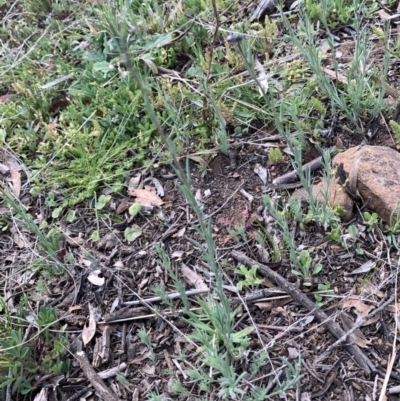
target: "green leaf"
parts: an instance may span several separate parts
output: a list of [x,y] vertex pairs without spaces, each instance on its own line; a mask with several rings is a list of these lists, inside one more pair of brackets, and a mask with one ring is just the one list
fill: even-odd
[[67,217],[67,221],[71,223],[75,220],[76,211],[74,210],[69,210]]
[[45,205],[51,207],[55,207],[57,204],[55,200],[55,194],[52,192],[50,192],[46,198],[45,201]]
[[7,386],[15,380],[14,378],[10,378],[6,376],[0,376],[0,388],[6,387]]
[[100,237],[99,232],[100,231],[96,230],[91,234],[91,237],[92,241],[96,242],[99,241]]
[[322,268],[322,264],[318,264],[320,263],[316,264],[313,270],[312,274],[314,275],[318,274],[321,270]]
[[6,138],[7,135],[6,130],[2,129],[0,129],[0,142],[4,142]]
[[129,208],[129,214],[133,217],[135,217],[141,210],[141,205],[138,203],[133,203]]
[[241,340],[242,339],[246,337],[254,331],[254,327],[252,326],[250,326],[238,332],[232,334],[232,341],[236,343],[240,342]]
[[351,225],[348,227],[348,231],[351,236],[355,239],[358,237],[358,232],[357,228],[353,225]]
[[100,210],[104,208],[107,203],[107,197],[105,195],[101,195],[97,200],[95,204],[95,206],[96,210]]
[[104,75],[104,77],[111,71],[115,69],[115,67],[111,64],[105,61],[101,61],[93,64],[93,72],[102,72]]
[[132,227],[127,227],[124,232],[124,237],[127,241],[132,242],[134,241],[142,235],[142,231],[140,227],[137,225],[132,225]]
[[57,219],[60,215],[62,211],[63,208],[62,207],[59,207],[55,208],[52,212],[52,218]]
[[172,35],[169,33],[167,34],[163,34],[155,35],[154,34],[150,41],[149,39],[146,43],[142,48],[142,49],[146,50],[150,50],[157,47],[161,47],[167,44],[173,39]]

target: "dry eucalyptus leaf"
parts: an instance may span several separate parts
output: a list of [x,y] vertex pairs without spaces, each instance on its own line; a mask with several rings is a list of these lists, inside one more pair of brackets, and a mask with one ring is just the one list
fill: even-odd
[[186,227],[184,227],[180,229],[173,237],[183,237],[184,233],[185,235]]
[[[355,332],[350,335],[351,340],[357,345],[361,348],[367,348],[371,341],[366,339],[365,337],[359,329],[358,328]],[[344,331],[347,332],[350,330],[354,327],[354,323],[352,319],[346,314],[342,312],[341,317]]]
[[129,205],[129,200],[126,198],[124,198],[119,204],[116,211],[116,214],[119,215],[126,211],[128,209]]
[[184,264],[182,263],[181,269],[184,277],[189,284],[193,285],[196,289],[203,290],[208,290],[208,286],[205,283],[202,277],[197,273]]
[[359,296],[355,295],[354,295],[347,297],[343,302],[342,306],[344,307],[342,308],[354,307],[362,317],[367,317],[370,312],[370,311],[374,309],[374,306],[371,305],[367,305],[359,300]]
[[174,251],[171,255],[171,259],[177,260],[181,260],[184,254],[184,251]]
[[94,337],[96,330],[95,309],[89,302],[89,320],[85,325],[82,332],[82,338],[83,344],[86,348],[86,346],[91,340]]
[[20,194],[21,184],[21,174],[19,173],[20,167],[16,160],[13,156],[9,155],[5,156],[5,161],[10,170],[10,177],[6,179],[12,183],[12,193],[18,198]]
[[376,264],[376,262],[370,260],[366,262],[358,268],[356,269],[351,272],[345,273],[345,275],[352,275],[357,274],[366,273],[375,268]]
[[0,163],[0,174],[5,176],[10,174],[10,171],[9,167],[5,165]]
[[271,302],[258,302],[253,305],[255,305],[261,310],[271,311],[273,307],[273,303]]
[[87,278],[93,285],[100,286],[104,285],[105,281],[105,278],[103,277],[99,277],[101,273],[101,271],[99,268],[98,270],[94,270],[90,272],[89,276]]
[[142,367],[143,372],[149,375],[154,375],[155,371],[155,367],[154,364],[147,363],[144,367]]
[[134,189],[136,190],[129,191],[129,195],[135,197],[135,201],[139,204],[144,207],[159,206],[161,206],[163,203],[162,199],[154,192],[156,191],[151,191],[147,189]]
[[69,313],[71,313],[78,310],[84,310],[84,307],[80,305],[76,305],[69,307],[68,312]]

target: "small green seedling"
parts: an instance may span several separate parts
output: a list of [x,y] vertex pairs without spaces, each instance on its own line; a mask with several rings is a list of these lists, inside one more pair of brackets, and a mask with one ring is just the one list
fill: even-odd
[[138,330],[137,334],[143,343],[144,343],[151,353],[149,357],[152,361],[155,361],[156,360],[156,356],[152,345],[151,340],[148,334],[144,328],[142,328]]
[[363,216],[365,225],[368,226],[367,231],[369,232],[373,230],[378,224],[378,217],[377,213],[374,213],[364,212]]
[[235,269],[235,273],[242,275],[246,278],[245,279],[238,282],[237,286],[239,290],[242,290],[244,286],[253,286],[261,284],[261,280],[256,276],[257,268],[258,270],[258,265],[254,265],[248,270],[242,263],[236,271]]
[[338,242],[340,243],[342,242],[341,235],[341,229],[339,225],[336,225],[331,231],[327,232],[325,239],[325,240],[330,241]]
[[295,275],[303,279],[305,286],[311,286],[311,277],[317,274],[321,271],[322,267],[321,263],[316,264],[312,269],[312,259],[309,252],[303,249],[297,257],[297,261],[299,270],[292,269],[292,273]]
[[[320,283],[317,288],[319,292],[325,292],[324,297],[330,299],[328,298],[332,298],[335,294],[331,289],[331,285],[329,283],[325,284]],[[314,297],[318,306],[322,306],[322,303],[323,297],[321,294],[317,293],[313,295],[315,296]]]

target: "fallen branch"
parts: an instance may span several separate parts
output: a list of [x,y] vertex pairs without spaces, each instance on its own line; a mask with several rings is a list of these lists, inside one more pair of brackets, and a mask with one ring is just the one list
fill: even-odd
[[[295,181],[298,179],[298,175],[297,171],[292,171],[290,172],[285,174],[273,180],[272,184],[276,187],[278,187],[283,184]],[[322,156],[321,156],[317,158],[304,165],[303,164],[302,170],[303,172],[307,170],[313,171],[319,168],[323,165]]]
[[104,371],[98,373],[99,378],[103,380],[106,379],[113,377],[118,373],[125,370],[127,368],[127,364],[124,362],[119,365],[113,368],[108,369]]
[[79,363],[81,368],[95,390],[99,395],[101,399],[109,401],[121,401],[114,392],[109,389],[98,375],[90,363],[85,352],[82,349],[82,344],[80,340],[76,340],[71,346],[71,349],[74,353],[75,358],[77,359]]
[[[162,301],[162,297],[152,297],[154,298],[149,298],[141,300],[131,301],[124,302],[123,305],[137,305],[145,303],[152,303],[160,301]],[[192,296],[204,294],[209,292],[209,289],[205,290],[201,289],[202,290],[196,289],[192,289],[194,290],[189,290],[184,293],[188,296]],[[172,299],[180,298],[181,297],[181,293],[177,292],[176,293],[166,294],[167,298]]]
[[[330,333],[337,339],[342,337],[346,334],[339,325],[296,287],[266,265],[248,257],[243,252],[233,251],[230,253],[234,259],[249,266],[258,265],[259,267],[258,271],[260,271],[263,275],[272,280],[282,289],[286,292],[297,302],[306,308],[317,318],[320,323],[324,324]],[[344,347],[352,355],[359,366],[369,374],[376,371],[375,367],[368,357],[354,344],[349,344]]]

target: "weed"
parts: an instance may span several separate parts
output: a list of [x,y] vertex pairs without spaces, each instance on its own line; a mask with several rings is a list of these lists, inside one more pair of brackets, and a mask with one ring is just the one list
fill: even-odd
[[249,271],[243,264],[239,266],[239,269],[236,269],[235,272],[236,273],[244,276],[244,280],[239,281],[237,284],[238,290],[242,290],[244,286],[254,286],[258,285],[262,282],[261,281],[256,275],[258,267],[257,265],[252,266]]
[[369,232],[373,231],[376,226],[377,228],[379,221],[377,213],[364,212],[363,215],[364,220],[364,224],[368,227],[367,230]]
[[292,273],[298,277],[303,281],[303,285],[308,286],[312,286],[312,276],[316,275],[322,270],[322,265],[318,263],[312,269],[312,259],[309,252],[305,250],[300,252],[297,258],[298,260],[298,264],[297,262],[298,270],[293,268]]
[[319,292],[323,292],[323,294],[317,293],[314,294],[314,297],[318,306],[322,306],[323,304],[323,299],[324,297],[328,299],[328,300],[333,298],[335,294],[333,290],[331,290],[331,285],[329,284],[330,283],[326,284],[319,283],[317,287],[317,288]]
[[[370,52],[368,44],[369,34],[365,28],[361,28],[362,19],[366,15],[362,13],[364,3],[358,0],[351,1],[339,0],[338,8],[336,8],[336,2],[307,0],[305,9],[300,12],[299,32],[295,32],[287,19],[283,17],[283,21],[289,32],[288,37],[299,51],[318,81],[320,89],[330,98],[333,116],[336,112],[336,108],[344,112],[347,117],[358,126],[361,133],[358,120],[366,110],[370,110],[373,117],[386,107],[383,102],[384,88],[383,82],[378,88],[371,80],[373,73],[367,63]],[[333,18],[328,16],[329,10],[334,10],[340,13],[337,18],[352,19],[357,38],[351,64],[344,78],[346,83],[344,87],[337,86],[325,73],[322,67],[322,56],[315,43],[315,20],[321,21],[328,33],[328,43],[334,53],[333,37],[330,31]],[[380,75],[382,81],[388,66],[388,57],[385,55],[384,70]],[[336,77],[341,75],[338,70],[336,59],[334,63]],[[348,4],[346,12],[345,2]],[[378,91],[378,95],[373,94]],[[365,10],[366,14],[370,11]]]
[[398,208],[397,210],[393,210],[391,214],[389,223],[384,225],[383,230],[383,231],[387,236],[388,243],[392,246],[393,246],[397,249],[399,246],[399,241],[398,234],[400,231],[400,211]]
[[282,162],[283,160],[283,155],[280,149],[278,148],[271,148],[269,152],[268,157],[269,161],[273,164],[277,164]]
[[156,357],[156,356],[153,349],[150,338],[144,328],[142,328],[138,330],[137,334],[142,342],[144,343],[151,353],[149,358],[153,361],[155,361]]
[[228,226],[227,231],[228,233],[236,243],[238,243],[242,241],[246,242],[247,241],[247,237],[245,227],[242,225],[239,224],[234,227],[235,228],[229,228]]
[[[65,327],[59,328],[57,316],[53,308],[42,306],[34,322],[39,332],[39,341],[43,341],[43,347],[47,352],[40,365],[33,355],[33,341],[25,340],[22,328],[12,328],[9,332],[8,338],[0,341],[2,352],[0,356],[0,395],[6,386],[12,385],[12,394],[28,394],[33,390],[32,383],[36,374],[51,373],[60,374],[69,372],[69,359],[65,359],[64,356],[68,342],[64,333]],[[50,332],[49,328],[55,328],[59,330],[56,333]]]
[[330,231],[326,233],[325,239],[328,241],[332,241],[341,243],[342,241],[342,235],[341,228],[339,224],[335,225]]
[[400,143],[400,124],[399,124],[395,121],[394,120],[390,120],[389,123],[390,127],[391,127],[394,134],[395,139],[397,143]]

